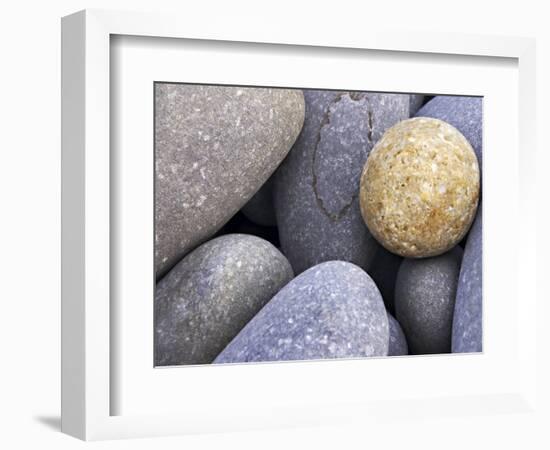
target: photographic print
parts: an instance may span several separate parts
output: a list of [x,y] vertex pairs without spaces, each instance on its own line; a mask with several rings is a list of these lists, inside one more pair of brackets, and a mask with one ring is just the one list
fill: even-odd
[[154,312],[155,366],[164,366],[316,360],[475,352],[482,352],[482,97],[211,85],[158,82],[154,83],[155,226],[155,284]]

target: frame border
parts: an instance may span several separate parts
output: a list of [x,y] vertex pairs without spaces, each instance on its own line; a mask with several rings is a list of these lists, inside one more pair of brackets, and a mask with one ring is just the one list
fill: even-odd
[[[503,36],[489,36],[442,33],[417,33],[349,30],[344,34],[330,36],[318,29],[310,29],[306,40],[291,28],[285,29],[285,38],[281,39],[280,29],[272,24],[258,22],[245,29],[236,29],[229,23],[216,19],[206,25],[188,16],[95,10],[85,10],[62,18],[62,344],[62,432],[87,440],[168,435],[188,432],[178,415],[161,416],[161,421],[148,416],[110,416],[109,373],[109,309],[110,288],[109,155],[110,138],[109,45],[111,34],[127,35],[328,47],[517,58],[519,71],[519,117],[532,117],[519,123],[519,145],[521,149],[535,149],[536,56],[535,39]],[[536,221],[536,186],[532,177],[536,170],[536,152],[532,150],[523,154],[518,171],[531,174],[529,182],[520,176],[520,212],[525,219],[520,223],[522,244],[517,260],[536,261],[536,237],[532,226]],[[522,362],[520,386],[523,394],[508,399],[520,405],[534,405],[536,397],[536,330],[521,326],[522,317],[518,316],[520,329],[519,338],[522,345],[534,349]],[[533,312],[536,307],[536,286],[534,282],[525,292],[525,301],[531,303]],[[535,271],[523,263],[518,270],[526,273]],[[360,415],[365,408],[350,408],[353,414]]]

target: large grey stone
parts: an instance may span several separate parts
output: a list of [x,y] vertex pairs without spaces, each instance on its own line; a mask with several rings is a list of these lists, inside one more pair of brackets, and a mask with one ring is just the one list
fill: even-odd
[[451,335],[454,306],[462,253],[459,246],[442,255],[434,257],[421,259],[405,259],[402,263],[397,276],[395,298],[396,317],[402,327],[407,339],[409,350],[412,354],[445,353],[451,352]]
[[389,329],[389,343],[388,356],[399,356],[408,355],[408,347],[407,343],[406,338],[400,325],[397,321],[392,315],[388,313]]
[[415,115],[417,117],[429,117],[442,120],[450,124],[459,130],[471,144],[477,156],[480,168],[482,167],[482,144],[483,114],[482,97],[448,96],[436,96],[425,104]]
[[214,363],[231,363],[257,361],[302,360],[378,356],[387,355],[389,342],[389,324],[382,299],[372,279],[358,267],[346,262],[334,261],[320,264],[302,273],[281,290],[241,331],[216,359]]
[[269,177],[286,155],[301,130],[304,117],[304,101],[302,92],[297,90],[211,86],[157,83],[155,87],[155,171],[155,264],[157,277],[161,276],[186,253],[211,236],[247,202]]
[[452,351],[457,353],[462,352],[482,352],[482,209],[480,205],[474,222],[468,236],[461,267],[454,312],[452,336]]
[[250,220],[255,223],[262,226],[277,226],[275,211],[273,201],[273,176],[267,180],[267,181],[256,193],[241,210],[244,215]]
[[229,234],[214,239],[203,244],[183,258],[157,285],[155,299],[155,361],[157,365],[209,364],[242,328],[293,276],[292,270],[286,258],[269,242],[254,236],[238,234]]
[[369,152],[385,130],[401,120],[409,117],[410,100],[409,95],[322,91],[309,90],[304,92],[306,104],[306,117],[302,131],[291,151],[275,174],[275,207],[282,248],[297,274],[323,261],[340,260],[352,262],[364,269],[368,268],[376,249],[376,245],[361,216],[358,198],[360,176]]

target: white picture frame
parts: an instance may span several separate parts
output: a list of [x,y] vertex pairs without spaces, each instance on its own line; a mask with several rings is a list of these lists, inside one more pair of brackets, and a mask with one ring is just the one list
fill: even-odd
[[[535,48],[533,39],[426,33],[390,33],[378,28],[329,36],[314,27],[303,30],[261,29],[252,25],[236,29],[222,21],[209,28],[192,18],[167,15],[88,10],[65,17],[62,23],[62,378],[62,431],[87,440],[265,428],[275,426],[315,424],[380,416],[393,420],[396,401],[411,414],[436,405],[440,413],[473,414],[500,412],[503,404],[515,412],[533,411],[536,395],[536,321],[532,314],[536,300],[534,263],[536,254],[534,188],[530,175],[534,172]],[[114,123],[125,126],[112,111],[117,99],[117,74],[113,58],[120,57],[136,77],[124,78],[125,86],[147,86],[152,80],[324,88],[337,87],[329,69],[325,78],[308,81],[307,65],[321,68],[336,57],[344,64],[362,64],[364,51],[371,55],[364,64],[391,65],[398,73],[384,77],[373,75],[366,86],[350,77],[340,88],[350,89],[475,94],[487,97],[484,138],[510,158],[500,162],[489,152],[483,155],[485,168],[498,163],[498,172],[510,175],[505,186],[496,187],[502,179],[490,168],[484,176],[484,199],[491,199],[491,206],[484,205],[485,279],[484,296],[504,298],[499,321],[488,327],[489,338],[502,337],[505,344],[491,346],[481,355],[408,358],[407,369],[416,382],[414,392],[401,389],[392,397],[366,390],[363,395],[355,395],[353,389],[364,375],[376,383],[404,367],[405,359],[381,359],[369,361],[368,376],[364,360],[215,367],[154,369],[140,350],[134,350],[126,344],[140,335],[125,335],[136,322],[149,320],[145,307],[134,315],[122,314],[127,306],[111,302],[118,292],[112,255],[117,245],[112,198],[119,179],[112,169],[112,149],[119,145],[120,132],[111,128]],[[145,55],[154,59],[169,43],[173,51],[186,51],[178,43],[194,43],[211,41],[214,49],[202,46],[207,55],[239,61],[232,48],[239,49],[244,67],[251,67],[248,57],[261,58],[265,65],[294,51],[293,64],[304,64],[303,77],[255,72],[246,76],[236,70],[223,73],[205,69],[190,79],[173,79],[181,68],[157,63],[162,73],[136,69]],[[287,388],[291,380],[297,380],[292,402],[276,387],[270,394],[239,398],[215,389],[209,394],[200,387],[211,386],[221,377],[234,383],[243,378],[279,379]],[[474,379],[456,391],[434,380],[424,384],[418,377],[422,370],[449,373],[465,370],[488,375],[476,387]],[[350,389],[325,389],[325,399],[315,399],[315,391],[302,388],[313,375],[323,381],[348,377]],[[519,237],[510,247],[517,259],[508,267],[498,266],[498,243],[511,234]],[[146,276],[153,248],[145,242],[135,266],[126,264],[124,270]],[[181,404],[180,393],[172,395],[177,376],[195,387],[187,392],[186,405],[180,410],[172,404]],[[150,111],[136,103],[135,114],[125,114],[121,120],[139,121],[145,134]],[[126,168],[152,177],[153,166],[145,164],[150,131],[139,161]],[[518,115],[499,116],[503,90],[513,85],[509,111],[518,111]],[[399,71],[414,64],[424,78],[411,76],[407,85],[400,81]],[[141,305],[150,298],[152,318],[152,281],[145,281]],[[491,284],[491,280],[504,275],[512,280],[506,289]],[[147,211],[153,221],[151,201],[144,201],[143,209],[126,212],[138,216]],[[510,131],[506,141],[493,132],[504,123]],[[504,207],[512,218],[504,227],[497,227]],[[143,332],[143,347],[151,351],[152,331]],[[132,45],[132,41],[156,39],[154,47]],[[462,77],[441,78],[453,68],[460,71]],[[513,288],[521,283],[524,288],[522,302]],[[152,188],[141,193],[150,200]],[[502,334],[511,327],[513,332],[504,339]],[[195,48],[187,62],[201,52]],[[254,47],[253,56],[241,50]],[[494,265],[487,266],[487,258],[495,258]],[[151,225],[144,222],[143,237]],[[490,377],[507,369],[497,380]],[[132,105],[121,102],[124,112]],[[494,302],[483,306],[489,313]]]

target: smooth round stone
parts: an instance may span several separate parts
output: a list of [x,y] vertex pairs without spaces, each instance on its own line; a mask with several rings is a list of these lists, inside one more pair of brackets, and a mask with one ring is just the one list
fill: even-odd
[[482,222],[482,209],[480,204],[476,219],[469,233],[461,266],[454,312],[452,336],[452,352],[456,353],[465,352],[482,352],[482,346]]
[[362,215],[372,235],[388,250],[405,257],[419,258],[442,254],[458,244],[467,232],[475,216],[479,195],[480,172],[476,157],[470,144],[458,130],[445,122],[428,118],[416,118],[403,121],[389,129],[375,146],[368,159],[361,177],[360,202]]
[[482,167],[482,147],[483,113],[482,97],[446,96],[436,96],[424,105],[415,115],[417,117],[429,117],[442,120],[450,124],[459,130],[471,144],[478,159],[479,166]]
[[348,262],[334,261],[320,264],[307,270],[289,283],[250,321],[216,359],[214,363],[230,363],[247,362],[367,357],[387,355],[389,342],[389,325],[382,298],[371,278],[360,268]]
[[155,365],[210,364],[214,359],[245,325],[294,275],[286,258],[270,243],[255,236],[232,234],[218,237],[203,244],[186,256],[157,284],[155,298]]
[[407,343],[406,338],[400,325],[397,321],[392,315],[388,313],[389,329],[389,343],[388,356],[397,356],[408,355],[408,347]]
[[213,235],[254,195],[279,165],[290,149],[301,129],[304,118],[304,101],[302,92],[298,90],[156,83],[155,88],[155,171],[155,266],[158,279],[188,252]]
[[378,245],[374,259],[368,272],[376,284],[382,296],[387,309],[390,313],[395,314],[395,304],[394,300],[395,286],[397,274],[403,258],[386,250],[382,246]]
[[373,258],[376,246],[361,217],[358,198],[359,180],[362,168],[373,146],[386,129],[401,120],[409,117],[409,95],[322,91],[306,90],[304,94],[306,105],[306,116],[303,129],[291,151],[275,174],[275,207],[282,248],[297,274],[323,261],[338,260],[351,262],[367,270]]
[[447,353],[451,351],[451,334],[456,292],[462,255],[462,251],[458,246],[441,256],[422,259],[405,259],[401,265],[397,278],[395,296],[396,317],[401,325],[406,336],[410,352],[416,354]]
[[242,213],[251,221],[262,226],[277,226],[275,211],[273,201],[273,177],[271,177],[254,195],[242,209]]

